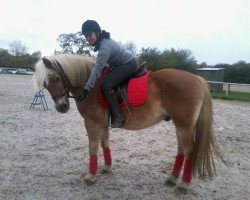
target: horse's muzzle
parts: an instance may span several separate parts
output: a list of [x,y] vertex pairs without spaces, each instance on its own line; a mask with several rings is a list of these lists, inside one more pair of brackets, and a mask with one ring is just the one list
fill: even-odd
[[61,104],[60,104],[56,106],[56,110],[61,113],[66,113],[69,109],[69,107],[70,109],[69,104],[63,103]]

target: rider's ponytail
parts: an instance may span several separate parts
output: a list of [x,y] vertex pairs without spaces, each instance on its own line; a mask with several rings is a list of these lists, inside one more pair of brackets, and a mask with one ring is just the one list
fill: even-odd
[[105,31],[106,30],[102,30],[101,34],[101,38],[111,39],[110,38],[110,33]]

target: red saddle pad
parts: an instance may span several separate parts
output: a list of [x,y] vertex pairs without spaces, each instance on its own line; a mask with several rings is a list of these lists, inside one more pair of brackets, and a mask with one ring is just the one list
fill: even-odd
[[[133,106],[138,106],[143,104],[146,102],[148,94],[148,79],[150,72],[148,70],[146,74],[142,76],[137,78],[133,78],[128,81],[127,96],[129,105],[132,107]],[[102,80],[109,72],[109,68],[106,68],[103,73],[99,80],[98,85],[98,99],[100,103],[107,107],[108,105],[108,103],[103,95],[101,91],[100,84]],[[125,102],[121,102],[120,105],[123,106],[125,105]]]

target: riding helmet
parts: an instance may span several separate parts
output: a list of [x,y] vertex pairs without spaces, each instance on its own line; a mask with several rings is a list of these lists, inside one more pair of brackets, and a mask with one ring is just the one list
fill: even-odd
[[101,29],[99,24],[94,20],[89,20],[85,21],[82,25],[82,34],[84,35],[89,32],[92,32],[101,33]]

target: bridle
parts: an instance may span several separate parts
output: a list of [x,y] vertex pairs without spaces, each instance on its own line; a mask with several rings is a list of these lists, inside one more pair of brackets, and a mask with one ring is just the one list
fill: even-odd
[[69,82],[68,79],[63,72],[63,71],[62,67],[60,63],[54,59],[52,59],[51,62],[52,65],[47,66],[46,64],[46,66],[56,71],[59,75],[61,79],[64,89],[64,93],[59,95],[54,95],[52,96],[51,94],[52,99],[55,100],[61,97],[65,97],[70,98],[77,99],[80,97],[78,96],[71,96],[69,93],[69,88],[68,90],[65,86],[65,82]]
[[64,89],[64,93],[59,95],[56,95],[52,96],[52,99],[55,100],[61,97],[64,97],[77,99],[80,97],[78,96],[72,96],[69,94],[69,90],[68,89]]

